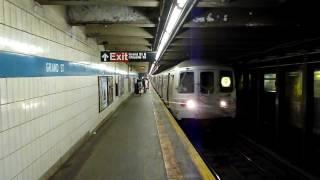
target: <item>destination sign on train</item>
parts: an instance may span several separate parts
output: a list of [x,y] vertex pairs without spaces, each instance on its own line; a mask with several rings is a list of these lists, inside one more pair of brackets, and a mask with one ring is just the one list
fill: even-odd
[[154,60],[155,54],[154,52],[130,52],[112,51],[102,51],[101,54],[101,62],[130,62],[149,61]]

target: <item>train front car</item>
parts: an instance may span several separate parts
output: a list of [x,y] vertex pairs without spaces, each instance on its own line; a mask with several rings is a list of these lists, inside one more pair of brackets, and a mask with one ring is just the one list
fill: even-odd
[[[177,119],[180,120],[186,118],[204,119],[225,118],[234,118],[236,110],[236,99],[234,83],[234,74],[232,68],[214,65],[205,62],[193,61],[186,61],[173,68],[170,72],[173,85],[170,85],[170,80],[167,88],[169,93],[172,92],[172,95],[169,94],[168,103],[171,110]],[[172,76],[176,76],[178,78],[173,78]]]

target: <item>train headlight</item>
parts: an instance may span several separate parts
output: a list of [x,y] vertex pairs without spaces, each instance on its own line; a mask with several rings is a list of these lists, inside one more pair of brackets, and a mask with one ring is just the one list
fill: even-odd
[[196,107],[196,103],[192,100],[188,100],[186,103],[186,107],[190,109],[194,109]]
[[227,88],[231,86],[231,78],[229,77],[222,77],[221,80],[221,86],[225,88]]
[[228,104],[225,100],[220,100],[220,107],[223,108],[227,108]]

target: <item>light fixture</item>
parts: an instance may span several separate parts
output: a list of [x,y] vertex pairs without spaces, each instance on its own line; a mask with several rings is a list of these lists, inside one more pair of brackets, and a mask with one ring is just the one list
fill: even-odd
[[160,55],[162,52],[170,37],[169,33],[166,32],[164,33],[159,46],[158,47],[158,48],[155,59],[157,60],[155,61],[159,60]]
[[151,75],[155,65],[155,63],[152,63],[149,73],[149,75]]
[[224,100],[220,100],[220,107],[223,108],[227,108],[227,106],[228,106],[226,101]]
[[187,0],[177,0],[177,3],[180,8],[183,8],[186,4]]
[[231,78],[229,77],[222,77],[221,79],[221,83],[222,87],[230,87],[231,85]]
[[197,1],[191,1],[190,6],[188,5],[187,7],[187,4],[188,0],[174,0],[171,6],[170,10],[163,28],[162,34],[158,42],[158,46],[156,51],[155,62],[152,66],[150,70],[149,74],[152,74],[155,70],[153,69],[157,66],[155,66],[160,59],[160,58],[168,44],[179,28],[179,27],[183,24],[178,22],[183,21],[184,21],[188,14]]
[[179,17],[179,14],[181,14],[182,9],[181,9],[176,6],[175,7],[172,12],[169,19],[166,29],[167,34],[168,33],[172,33],[172,29],[173,30],[175,26],[178,21]]
[[196,103],[192,100],[188,100],[186,103],[186,107],[190,109],[194,109],[196,107]]

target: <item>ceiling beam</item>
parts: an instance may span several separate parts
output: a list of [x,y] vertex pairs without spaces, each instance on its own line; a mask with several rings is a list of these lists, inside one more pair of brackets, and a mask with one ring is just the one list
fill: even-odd
[[[217,41],[210,39],[178,39],[174,41],[169,45],[172,46],[188,46],[192,47],[201,46],[205,47],[207,46],[211,46],[215,47],[215,45],[222,45],[235,44],[248,44],[253,43],[253,42],[247,41],[239,41],[235,42],[232,40]],[[258,42],[254,42],[255,43],[260,43]]]
[[197,7],[206,8],[219,8],[223,7],[232,8],[249,8],[268,7],[276,7],[280,5],[286,1],[282,0],[258,0],[260,1],[252,0],[239,0],[235,1],[229,0],[200,0],[197,5]]
[[86,28],[86,33],[88,37],[93,37],[112,36],[129,36],[134,37],[149,38],[153,38],[153,35],[144,29],[142,28],[130,26],[122,25],[113,24],[115,25],[106,26],[102,25],[87,25]]
[[128,26],[144,28],[155,28],[158,26],[154,23],[147,23],[129,22],[131,23],[124,22],[126,23],[121,22],[113,23],[115,22],[99,21],[69,21],[69,24],[73,26],[90,25],[105,25],[109,26],[115,24],[124,26]]
[[132,45],[123,44],[119,45],[105,45],[104,44],[105,50],[114,51],[151,51],[151,48],[147,46],[139,45]]
[[140,7],[158,7],[160,3],[156,0],[35,0],[37,1],[42,5],[59,5],[74,6],[78,6],[97,5],[117,5],[121,6]]
[[302,31],[298,31],[299,29],[291,27],[291,28],[271,26],[265,26],[261,28],[258,27],[254,28],[241,27],[223,28],[193,28],[185,29],[179,33],[176,37],[176,39],[209,39],[214,40],[212,39],[219,40],[224,39],[239,40],[262,39],[266,39],[266,34],[272,34],[273,37],[277,39],[283,39],[293,34],[302,34],[307,32]]
[[257,22],[250,22],[244,23],[246,22],[240,23],[242,22],[236,23],[194,23],[190,22],[192,23],[187,23],[182,26],[185,28],[222,28],[231,27],[229,28],[238,27],[262,27],[271,26],[275,26],[277,25],[273,23]]
[[161,61],[159,61],[159,65],[173,65],[177,64],[182,60],[171,60],[161,59]]
[[149,64],[151,63],[148,62],[130,62],[128,63],[130,67],[131,67],[140,73],[147,73],[149,68]]
[[155,27],[155,23],[159,15],[159,11],[152,8],[137,8],[125,6],[110,5],[112,6],[86,6],[85,8],[82,6],[73,6],[69,7],[67,12],[68,16],[68,22],[73,25],[96,24],[113,24],[115,23],[125,25],[130,25],[140,27]]
[[[209,10],[204,13],[194,16],[188,23],[184,24],[183,28],[214,28],[249,27],[255,27],[274,26],[279,25],[275,23],[275,18],[272,18],[272,16],[265,16],[267,9],[259,10],[261,11],[256,11],[245,9],[229,11],[225,9],[224,10],[218,9],[220,10]],[[284,22],[283,25],[287,23]]]
[[103,37],[97,38],[97,43],[100,44],[117,45],[125,44],[128,45],[138,45],[151,46],[151,43],[147,40],[143,38],[136,37],[132,37],[114,36],[105,36]]
[[173,53],[169,52],[171,53],[165,53],[161,58],[161,60],[179,60],[183,59],[188,58],[188,54],[184,53]]

